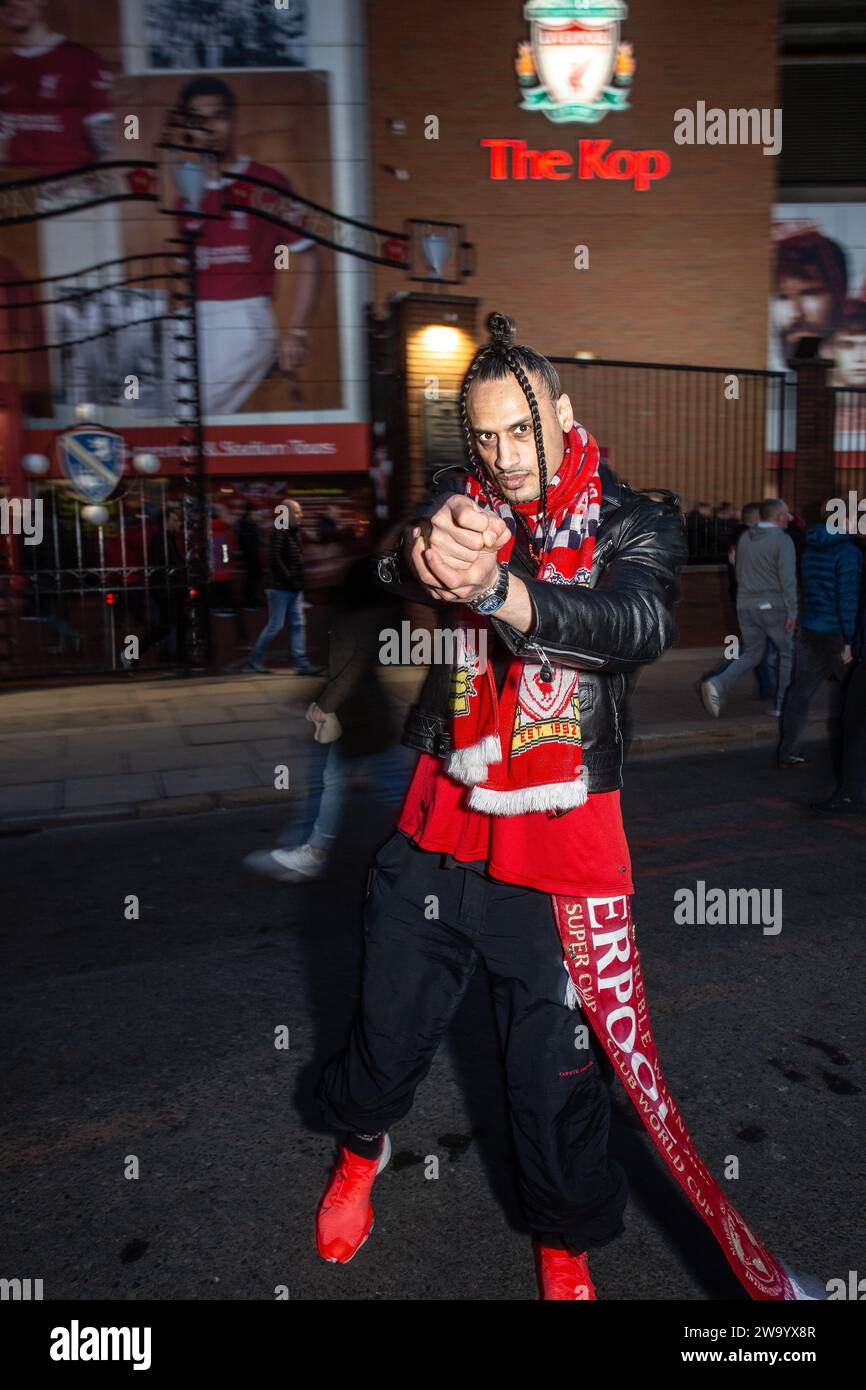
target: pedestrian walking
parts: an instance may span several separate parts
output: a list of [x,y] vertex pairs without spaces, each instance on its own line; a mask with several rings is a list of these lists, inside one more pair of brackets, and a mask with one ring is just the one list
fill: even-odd
[[705,710],[715,718],[721,716],[725,700],[735,684],[746,672],[759,666],[764,658],[768,639],[779,651],[778,685],[775,703],[769,713],[779,718],[791,676],[793,652],[793,636],[797,621],[798,601],[795,547],[785,532],[792,515],[785,502],[779,498],[762,501],[760,520],[740,536],[736,552],[737,612],[742,644],[739,656],[727,669],[702,681],[700,691]]
[[802,749],[810,707],[818,690],[827,680],[831,681],[828,726],[831,756],[837,780],[842,778],[842,711],[845,699],[845,689],[853,661],[852,647],[857,629],[858,602],[862,561],[858,548],[845,533],[830,530],[825,519],[808,528],[801,565],[802,609],[795,674],[784,713],[778,759],[780,767],[793,768],[808,763]]
[[261,540],[255,514],[255,506],[251,501],[247,501],[242,515],[236,526],[236,541],[244,572],[244,606],[246,611],[256,611],[262,607],[259,592],[262,572],[261,557]]
[[284,883],[301,883],[324,878],[344,819],[350,783],[363,776],[376,799],[396,813],[403,798],[415,758],[399,742],[400,727],[394,706],[381,680],[379,656],[384,633],[399,629],[402,607],[400,599],[377,582],[372,555],[358,555],[347,570],[330,629],[327,684],[308,708],[306,717],[314,725],[316,743],[327,746],[327,755],[317,764],[299,826],[295,819],[282,830],[274,849],[253,852],[243,860],[246,867],[257,873]]
[[853,666],[848,677],[842,721],[841,776],[833,793],[827,800],[811,804],[813,811],[819,814],[837,815],[850,813],[859,814],[866,813],[866,563],[861,555],[861,579],[856,633],[852,645]]
[[303,588],[304,580],[304,558],[300,527],[302,508],[295,499],[286,498],[282,506],[287,508],[288,525],[277,524],[281,517],[276,514],[269,545],[269,574],[265,592],[268,609],[268,619],[244,666],[263,674],[272,669],[264,665],[263,658],[270,643],[288,622],[293,673],[300,675],[319,675],[322,669],[309,663],[306,647],[306,631]]
[[[728,548],[727,557],[729,591],[732,604],[736,608],[737,596],[736,567],[736,552],[738,539],[746,530],[756,525],[760,518],[760,503],[755,501],[744,504],[741,514],[741,521]],[[758,698],[765,700],[775,699],[778,686],[777,671],[778,653],[770,640],[766,645],[764,656],[756,669]],[[712,670],[707,672],[698,683],[699,693],[701,681],[718,676],[732,664],[734,658],[725,658]]]

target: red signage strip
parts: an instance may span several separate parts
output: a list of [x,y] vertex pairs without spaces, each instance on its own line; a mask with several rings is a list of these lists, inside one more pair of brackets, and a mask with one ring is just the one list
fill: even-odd
[[[251,424],[207,427],[204,448],[207,475],[214,476],[265,474],[286,475],[368,471],[370,462],[370,427],[366,422],[328,425]],[[175,426],[122,429],[126,450],[125,475],[132,473],[131,455],[138,450],[155,454],[160,460],[160,476],[173,476],[190,467],[193,459],[183,460]],[[24,433],[23,451],[52,455],[54,435],[49,431],[29,430]],[[56,464],[52,471],[58,476]]]

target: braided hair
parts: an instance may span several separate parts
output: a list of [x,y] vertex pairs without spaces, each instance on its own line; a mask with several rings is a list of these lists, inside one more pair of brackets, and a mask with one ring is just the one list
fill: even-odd
[[[475,451],[473,436],[466,405],[469,390],[473,383],[507,379],[510,372],[517,379],[527,400],[532,417],[539,472],[539,500],[542,539],[546,535],[548,524],[547,501],[548,475],[543,439],[543,428],[536,395],[529,380],[529,372],[541,378],[553,400],[558,400],[562,390],[558,375],[549,360],[527,346],[514,344],[515,322],[502,313],[492,313],[486,321],[491,340],[476,353],[463,381],[460,399],[460,414],[471,468],[479,482],[488,506],[494,509],[490,493],[491,484]],[[538,560],[534,534],[522,514],[515,508],[512,513],[527,532],[531,553]]]

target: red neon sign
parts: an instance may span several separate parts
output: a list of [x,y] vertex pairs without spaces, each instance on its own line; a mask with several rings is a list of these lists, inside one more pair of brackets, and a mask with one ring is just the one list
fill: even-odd
[[[665,151],[658,149],[633,150],[627,149],[610,149],[611,139],[580,139],[578,150],[577,177],[581,179],[632,180],[636,191],[647,191],[653,182],[668,175],[672,161]],[[489,176],[494,179],[546,179],[563,180],[574,176],[574,158],[565,150],[540,151],[529,149],[523,140],[499,138],[482,140],[480,144],[490,150]]]

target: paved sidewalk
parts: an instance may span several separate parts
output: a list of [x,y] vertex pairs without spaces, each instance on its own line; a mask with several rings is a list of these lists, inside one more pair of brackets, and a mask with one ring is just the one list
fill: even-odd
[[[321,687],[321,678],[245,674],[193,680],[132,678],[54,689],[0,690],[0,832],[12,833],[43,826],[113,819],[197,813],[213,809],[293,799],[303,795],[314,746],[304,711]],[[778,721],[768,716],[766,704],[754,698],[752,676],[744,677],[720,721],[706,716],[692,686],[719,657],[715,648],[673,651],[642,673],[632,700],[633,736],[628,754],[630,758],[753,747],[770,759],[778,733]],[[424,674],[416,669],[396,669],[387,676],[395,699],[408,707]],[[289,769],[289,789],[275,789],[275,769],[282,765]],[[816,736],[820,736],[822,706],[814,711]]]

